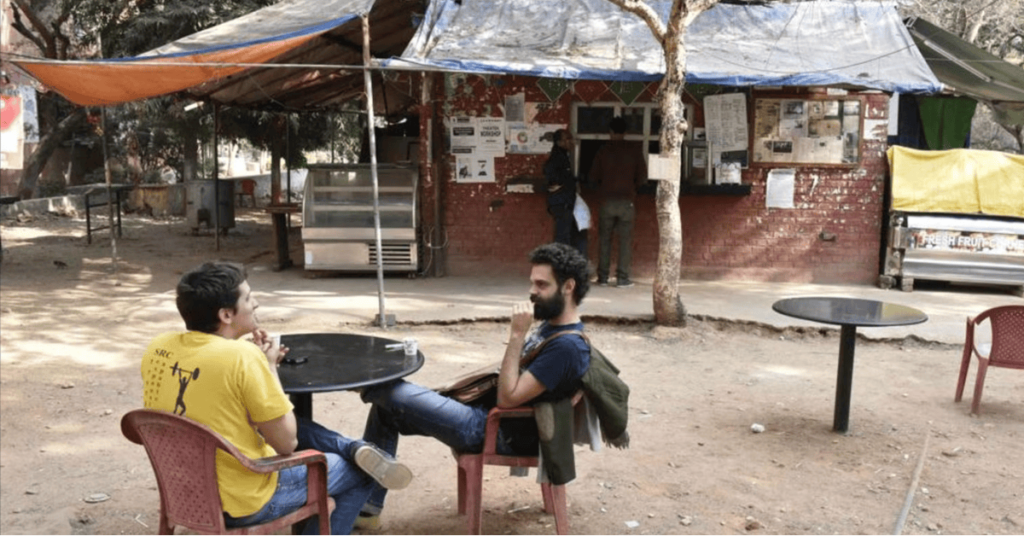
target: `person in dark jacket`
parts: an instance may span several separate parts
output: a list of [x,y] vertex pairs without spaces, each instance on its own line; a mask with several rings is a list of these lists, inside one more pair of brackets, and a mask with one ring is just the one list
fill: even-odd
[[544,172],[548,187],[547,207],[554,220],[554,242],[567,244],[577,249],[587,259],[587,231],[579,229],[574,214],[578,178],[572,171],[572,152],[575,141],[570,130],[560,129],[554,132],[552,149],[549,157],[544,166]]

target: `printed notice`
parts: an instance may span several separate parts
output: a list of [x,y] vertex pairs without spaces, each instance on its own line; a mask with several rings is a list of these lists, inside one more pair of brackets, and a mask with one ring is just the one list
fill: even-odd
[[456,155],[456,182],[463,183],[495,182],[494,167],[494,160],[492,156],[488,155]]
[[478,154],[494,157],[505,157],[505,121],[503,118],[477,118],[477,136],[479,141],[478,150]]
[[772,169],[768,174],[766,188],[766,208],[794,208],[795,173],[795,169]]
[[746,99],[745,93],[732,93],[727,94],[704,97],[706,136],[711,148],[711,164],[715,165],[728,161],[740,162],[745,168],[747,164],[746,152],[748,147],[748,137]]
[[509,122],[517,122],[521,123],[526,122],[525,113],[525,94],[521,93],[518,94],[506,96],[505,101],[505,120]]
[[560,128],[565,128],[565,125],[557,124],[537,124],[507,123],[507,137],[508,141],[507,152],[515,154],[542,154],[550,152],[553,144],[553,133]]
[[477,133],[477,126],[474,118],[464,117],[457,117],[453,118],[449,118],[451,147],[451,154],[464,154],[474,151],[478,144]]

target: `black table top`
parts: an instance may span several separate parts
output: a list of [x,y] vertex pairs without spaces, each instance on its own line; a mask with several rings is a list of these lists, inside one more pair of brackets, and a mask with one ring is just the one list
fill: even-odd
[[916,324],[925,322],[928,318],[926,314],[919,310],[911,307],[872,300],[837,297],[802,297],[779,300],[771,307],[778,313],[797,318],[824,323],[845,326],[885,327]]
[[[278,374],[285,392],[292,393],[309,393],[356,389],[392,381],[413,373],[423,366],[424,357],[421,351],[414,357],[406,357],[400,341],[371,336],[352,334],[312,333],[281,335],[281,344],[290,349],[278,370]],[[387,345],[398,345],[393,350]]]

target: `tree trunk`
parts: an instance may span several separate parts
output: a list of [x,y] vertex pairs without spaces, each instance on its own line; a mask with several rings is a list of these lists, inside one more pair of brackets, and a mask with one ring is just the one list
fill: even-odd
[[[659,232],[659,245],[656,272],[653,288],[653,300],[655,320],[658,325],[686,326],[686,311],[680,297],[679,290],[683,245],[679,198],[681,166],[677,165],[673,167],[673,177],[659,180],[656,198],[656,209]],[[682,153],[682,145],[688,126],[685,118],[682,97],[685,80],[685,52],[683,48],[683,17],[675,17],[680,20],[670,20],[667,26],[664,45],[666,64],[666,74],[661,83],[658,96],[662,115],[662,129],[660,139],[661,155],[679,159]]]
[[30,155],[24,168],[18,188],[18,194],[21,199],[29,199],[38,196],[38,183],[40,173],[52,154],[68,136],[85,122],[86,114],[84,108],[76,108],[73,112],[62,120],[51,130],[42,136],[35,152]]

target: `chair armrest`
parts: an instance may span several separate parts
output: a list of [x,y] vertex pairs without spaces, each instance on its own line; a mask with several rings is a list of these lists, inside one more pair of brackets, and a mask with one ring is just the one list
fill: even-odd
[[295,452],[289,455],[281,455],[256,459],[251,459],[244,457],[239,458],[240,463],[252,472],[263,474],[276,472],[286,468],[301,465],[308,465],[318,463],[322,463],[326,468],[326,457],[321,451],[310,449]]
[[[535,412],[533,406],[522,406],[513,408],[503,408],[495,407],[489,411],[485,431],[485,439],[483,453],[488,454],[496,454],[496,440],[501,419],[506,418],[518,418],[533,417]],[[580,390],[572,396],[572,405],[574,406],[580,402],[584,395],[584,391]]]
[[496,442],[500,420],[504,418],[521,418],[532,417],[534,414],[534,408],[529,406],[523,406],[512,408],[492,408],[488,414],[485,431],[485,440],[483,450],[483,454],[496,454]]

